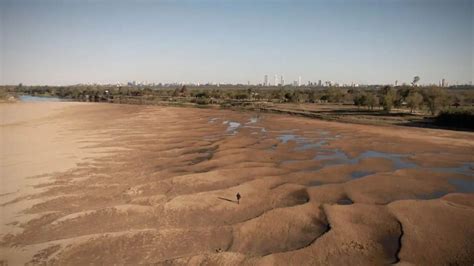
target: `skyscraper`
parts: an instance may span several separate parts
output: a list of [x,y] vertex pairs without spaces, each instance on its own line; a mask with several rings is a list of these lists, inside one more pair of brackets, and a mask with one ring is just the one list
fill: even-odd
[[441,83],[441,87],[445,87],[446,85],[445,79],[443,78]]
[[284,80],[283,75],[281,75],[280,84],[282,87],[284,84]]
[[263,85],[266,86],[270,85],[268,83],[268,75],[264,75],[264,81]]
[[278,86],[278,76],[276,73],[274,77],[275,79],[274,80],[275,82],[275,86]]
[[318,82],[318,86],[321,87],[322,85],[322,81],[320,79]]
[[301,86],[302,85],[302,81],[301,76],[299,76],[298,81],[298,86]]

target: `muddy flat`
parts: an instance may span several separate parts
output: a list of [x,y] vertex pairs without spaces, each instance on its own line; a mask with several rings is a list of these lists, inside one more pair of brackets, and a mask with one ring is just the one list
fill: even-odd
[[474,258],[474,133],[402,127],[345,124],[291,116],[209,109],[127,105],[48,102],[44,103],[21,103],[0,105],[2,157],[0,208],[1,212],[0,261],[14,265],[27,263],[60,265],[169,264],[319,265],[366,265],[398,263],[423,265],[444,264],[473,265]]

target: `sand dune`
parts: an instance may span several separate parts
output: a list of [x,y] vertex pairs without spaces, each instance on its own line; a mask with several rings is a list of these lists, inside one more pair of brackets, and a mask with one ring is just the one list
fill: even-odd
[[[18,187],[1,195],[2,225],[0,259],[13,264],[28,262],[58,264],[210,264],[293,265],[336,264],[367,265],[397,263],[424,264],[474,264],[474,188],[474,134],[440,130],[344,124],[280,115],[244,113],[221,110],[104,104],[31,103],[2,105],[2,184]],[[238,204],[234,195],[238,193],[243,196]]]

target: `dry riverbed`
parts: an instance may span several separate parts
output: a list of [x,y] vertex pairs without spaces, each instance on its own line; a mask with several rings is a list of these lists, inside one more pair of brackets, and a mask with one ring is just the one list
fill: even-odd
[[[109,104],[59,103],[20,103],[0,105],[2,157],[0,208],[1,212],[0,260],[13,265],[26,263],[71,264],[79,265],[92,264],[230,264],[273,265],[336,264],[367,265],[396,263],[473,265],[474,258],[474,133],[426,129],[346,124],[279,115],[204,109]],[[238,205],[235,196],[238,192],[243,196]]]

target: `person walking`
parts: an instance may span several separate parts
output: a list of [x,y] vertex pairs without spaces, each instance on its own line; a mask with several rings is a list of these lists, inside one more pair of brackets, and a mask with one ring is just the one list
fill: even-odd
[[237,193],[236,196],[238,204],[240,204],[240,201],[241,197],[240,193]]

